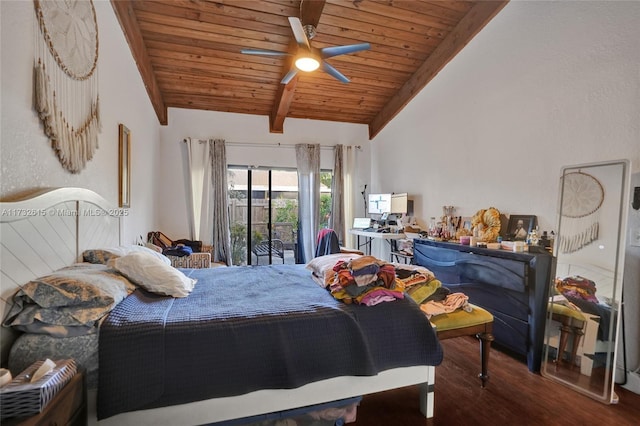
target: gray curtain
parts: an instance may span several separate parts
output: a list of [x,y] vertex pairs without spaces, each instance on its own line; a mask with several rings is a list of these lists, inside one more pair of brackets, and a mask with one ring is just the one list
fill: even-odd
[[344,182],[343,161],[343,145],[339,144],[334,147],[334,161],[332,185],[331,195],[332,193],[331,213],[329,227],[335,231],[340,244],[344,244],[346,231],[345,224]]
[[231,241],[230,231],[229,202],[227,188],[227,171],[226,150],[225,141],[222,139],[209,140],[210,149],[211,173],[213,216],[212,218],[213,230],[213,262],[220,262],[230,265],[232,264]]
[[320,198],[320,144],[296,144],[296,157],[298,177],[298,206],[299,210],[298,239],[299,246],[298,251],[299,256],[298,263],[306,263],[314,257],[316,240],[319,224]]

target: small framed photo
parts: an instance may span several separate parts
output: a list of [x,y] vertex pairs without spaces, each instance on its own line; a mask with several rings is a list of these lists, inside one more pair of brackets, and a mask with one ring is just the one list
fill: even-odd
[[131,170],[131,135],[129,129],[122,124],[119,124],[119,207],[129,208],[130,204]]
[[512,241],[526,241],[528,234],[534,229],[537,224],[537,217],[534,215],[510,215],[508,224],[507,231],[505,238]]

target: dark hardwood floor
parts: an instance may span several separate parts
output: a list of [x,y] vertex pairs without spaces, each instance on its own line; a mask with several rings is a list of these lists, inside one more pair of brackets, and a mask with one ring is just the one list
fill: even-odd
[[408,387],[364,396],[357,413],[357,422],[350,425],[362,426],[467,425],[562,425],[567,426],[612,425],[623,426],[640,424],[640,396],[616,385],[619,404],[606,405],[534,373],[529,372],[525,363],[492,347],[489,369],[490,379],[486,388],[482,390],[477,375],[479,371],[479,349],[477,341],[472,336],[443,340],[444,362],[436,368],[435,416],[430,424],[419,413],[419,391],[417,386]]

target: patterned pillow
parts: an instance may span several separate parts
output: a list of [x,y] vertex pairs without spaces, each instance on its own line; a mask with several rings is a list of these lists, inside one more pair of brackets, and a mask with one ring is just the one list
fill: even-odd
[[89,250],[85,250],[83,253],[83,261],[93,264],[100,264],[105,265],[112,259],[119,257],[119,256],[107,250],[99,249],[93,249]]
[[132,253],[143,252],[156,257],[160,260],[168,265],[171,265],[171,260],[165,256],[160,252],[144,246],[133,245],[129,246],[122,246],[105,249],[91,249],[83,251],[83,261],[85,262],[97,264],[102,264],[106,265],[110,260],[125,256]]
[[30,281],[14,294],[13,303],[3,323],[4,326],[13,327],[19,331],[42,334],[47,334],[57,337],[68,337],[95,333],[100,320],[137,287],[116,271],[104,265],[82,263],[66,267],[47,275]]

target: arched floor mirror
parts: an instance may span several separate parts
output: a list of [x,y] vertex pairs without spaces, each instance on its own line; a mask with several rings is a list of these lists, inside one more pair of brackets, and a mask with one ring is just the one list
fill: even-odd
[[556,261],[555,281],[551,283],[545,333],[544,355],[541,372],[544,377],[561,383],[604,403],[614,403],[618,401],[614,389],[614,377],[616,358],[616,343],[619,327],[625,248],[625,227],[627,223],[630,177],[628,160],[622,160],[563,167],[561,171],[559,196],[558,231],[554,246]]

